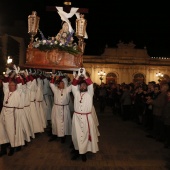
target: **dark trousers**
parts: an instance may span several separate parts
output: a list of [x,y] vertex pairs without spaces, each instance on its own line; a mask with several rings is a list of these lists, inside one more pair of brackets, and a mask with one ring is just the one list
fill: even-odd
[[130,119],[131,109],[131,105],[123,105],[123,109],[122,118],[124,120],[129,120]]
[[169,147],[170,147],[170,125],[164,125],[165,139],[165,145]]
[[103,96],[99,96],[100,110],[100,112],[103,112],[105,108],[106,104],[106,98]]
[[153,122],[154,118],[153,115],[152,110],[146,109],[145,114],[145,126],[148,130],[152,130],[153,128]]
[[153,129],[154,137],[159,140],[164,140],[164,124],[162,118],[162,116],[155,116],[154,114],[154,122]]

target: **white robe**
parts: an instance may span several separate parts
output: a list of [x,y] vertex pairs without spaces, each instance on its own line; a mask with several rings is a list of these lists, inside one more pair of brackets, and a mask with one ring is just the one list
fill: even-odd
[[40,118],[41,123],[44,129],[45,127],[46,129],[47,122],[45,113],[43,107],[43,99],[44,101],[43,94],[43,83],[42,79],[38,78],[37,79],[37,84],[36,99],[36,104],[37,112]]
[[23,135],[25,141],[30,142],[31,131],[30,130],[27,118],[26,117],[26,112],[24,111],[25,99],[25,95],[24,90],[25,92],[26,85],[22,85],[21,88],[22,91],[20,95],[20,102],[18,108],[17,107],[15,111],[16,113],[16,117],[17,115],[16,119],[20,119],[21,123],[21,127],[23,132],[24,137]]
[[[66,135],[71,135],[71,116],[69,107],[70,95],[71,90],[71,86],[67,87],[63,89],[63,90],[61,94],[61,90],[53,84],[51,83],[50,82],[50,86],[54,94],[54,104],[52,110],[51,118],[52,126],[52,132],[53,134],[59,136],[57,137],[62,137]],[[62,94],[64,95],[61,95]]]
[[24,109],[26,116],[26,117],[28,121],[30,132],[32,134],[30,134],[32,138],[35,138],[34,130],[33,126],[33,122],[30,114],[31,109],[30,108],[30,102],[31,104],[30,99],[30,93],[31,81],[30,81],[26,83],[26,88],[24,90],[25,95],[24,104]]
[[[77,84],[77,86],[72,85],[72,90],[74,97],[74,112],[72,122],[72,140],[75,148],[77,151],[78,149],[80,154],[83,154],[89,151],[90,152],[95,153],[99,150],[98,145],[98,140],[96,128],[96,125],[93,119],[91,112],[92,112],[93,100],[93,84],[92,84],[88,86],[88,91],[84,93],[80,93],[80,91]],[[90,139],[89,139],[91,136],[91,142]],[[80,102],[81,99],[81,103]]]
[[50,99],[48,93],[49,87],[50,89],[50,83],[48,79],[46,77],[43,81],[44,85],[43,83],[43,94],[44,98],[43,103],[43,107],[45,114],[46,121],[47,120],[51,120],[52,105],[52,103],[50,103]]
[[[50,103],[51,111],[54,104],[54,95],[50,86],[50,83],[49,85],[49,89],[48,87],[47,92]],[[51,116],[50,119],[51,121]]]
[[[16,111],[15,113],[17,107],[18,109],[20,102],[20,96],[21,92],[22,92],[20,88],[17,88],[15,91],[11,93],[10,98],[9,95],[9,86],[8,88],[9,83],[3,83],[4,95],[3,107],[1,113],[1,119],[0,123],[3,123],[4,126],[10,143],[12,147],[14,147],[21,146],[25,144],[24,142],[23,133],[21,125],[21,120],[16,118],[18,118]],[[6,102],[8,98],[8,103],[6,103]],[[21,84],[17,85],[20,86]],[[1,125],[0,125],[0,126],[4,127]],[[6,140],[5,137],[4,140]]]
[[98,129],[99,123],[98,119],[94,105],[92,107],[92,115],[94,122],[96,126],[97,136],[100,136],[99,130]]
[[9,139],[7,134],[5,126],[5,122],[4,118],[5,118],[3,114],[1,112],[0,117],[0,144],[2,144],[9,143]]
[[30,91],[30,103],[31,101],[30,106],[30,113],[32,120],[33,123],[34,133],[39,133],[44,132],[44,130],[39,116],[35,103],[36,93],[37,87],[36,83],[36,79],[35,79],[31,82]]

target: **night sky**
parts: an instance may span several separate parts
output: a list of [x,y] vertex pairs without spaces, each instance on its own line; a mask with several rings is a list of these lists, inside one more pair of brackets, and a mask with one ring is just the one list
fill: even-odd
[[[88,38],[89,39],[85,40],[86,46],[85,54],[94,55],[100,55],[103,51],[107,43],[107,47],[115,47],[119,40],[126,43],[133,41],[136,45],[137,48],[143,48],[146,46],[148,53],[151,57],[158,56],[170,56],[170,12],[169,8],[168,1],[149,2],[145,0],[141,1],[113,0],[115,1],[107,0],[72,0],[72,7],[80,7],[89,9],[89,13],[84,15],[88,22],[87,29]],[[29,16],[32,11],[37,11],[38,15],[40,18],[40,29],[44,34],[46,38],[49,36],[55,36],[61,28],[61,24],[62,22],[57,12],[52,12],[46,11],[46,6],[63,6],[63,0],[18,0],[12,1],[6,0],[0,0],[0,24],[6,24],[10,25],[15,19],[19,19],[23,20],[27,23],[28,14]],[[75,25],[75,19],[74,16],[71,20],[72,26],[74,29]]]

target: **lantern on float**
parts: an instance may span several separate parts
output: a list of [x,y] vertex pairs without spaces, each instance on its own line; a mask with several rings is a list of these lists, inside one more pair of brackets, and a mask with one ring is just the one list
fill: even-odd
[[39,26],[40,17],[37,16],[37,12],[36,11],[32,11],[32,14],[28,16],[28,33],[30,34],[31,38],[30,37],[31,41],[30,44],[32,44],[34,40],[34,37],[37,33]]
[[83,14],[81,14],[79,19],[78,17],[76,20],[76,33],[75,33],[78,39],[79,39],[78,44],[78,45],[81,50],[83,54],[84,52],[85,46],[84,39],[86,32],[87,20],[85,19]]

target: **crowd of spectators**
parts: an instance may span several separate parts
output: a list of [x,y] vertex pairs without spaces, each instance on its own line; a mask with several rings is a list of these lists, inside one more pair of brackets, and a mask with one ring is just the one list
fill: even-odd
[[170,85],[167,81],[162,81],[157,84],[156,82],[152,81],[147,84],[143,83],[132,83],[128,84],[124,83],[120,84],[107,84],[101,83],[101,85],[94,84],[95,93],[94,96],[94,100],[99,102],[100,109],[100,113],[104,115],[105,107],[112,107],[113,114],[117,114],[121,117],[123,121],[133,121],[143,127],[148,133],[145,137],[153,138],[158,141],[164,142],[164,148],[170,148]]

